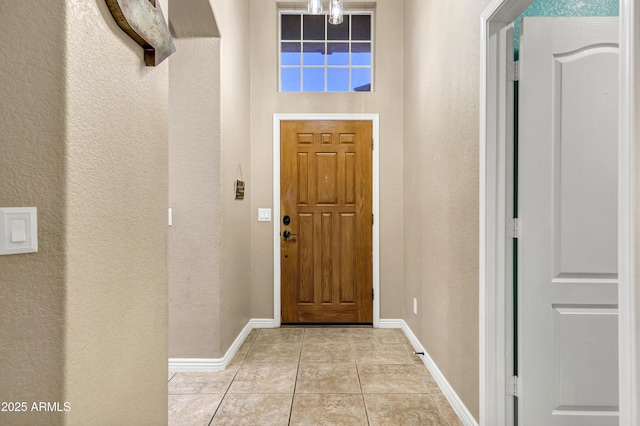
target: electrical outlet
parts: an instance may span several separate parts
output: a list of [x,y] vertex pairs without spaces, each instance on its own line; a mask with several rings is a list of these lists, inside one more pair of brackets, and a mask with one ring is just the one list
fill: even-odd
[[416,316],[417,314],[417,299],[415,298],[413,298],[413,312]]

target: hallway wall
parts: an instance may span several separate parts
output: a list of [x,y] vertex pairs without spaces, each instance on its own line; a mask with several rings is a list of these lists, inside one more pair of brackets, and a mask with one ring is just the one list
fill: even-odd
[[[250,259],[248,255],[251,248],[250,227],[246,225],[250,220],[249,93],[249,0],[173,0],[170,22],[173,33],[182,38],[175,39],[178,51],[170,60],[170,202],[174,215],[174,225],[169,232],[169,354],[171,358],[222,358],[250,319]],[[236,200],[234,185],[239,167],[247,184],[244,200]]]
[[[136,424],[166,424],[167,364],[167,277],[166,273],[168,128],[168,61],[152,68],[144,66],[142,49],[117,26],[104,1],[67,0],[66,91],[67,106],[66,127],[67,164],[63,172],[67,179],[66,200],[66,258],[65,397],[72,405],[65,424],[78,425]],[[159,2],[167,12],[167,0]]]
[[[220,296],[221,316],[221,346],[219,357],[223,356],[250,319],[251,265],[250,255],[252,247],[250,224],[252,219],[251,203],[252,177],[250,150],[250,76],[249,72],[250,56],[250,41],[249,0],[210,0],[221,36],[220,64],[221,92],[221,170],[222,244],[222,284]],[[238,166],[242,167],[243,177],[246,183],[244,200],[236,200],[234,182],[237,176]]]
[[[446,2],[431,0],[404,0],[404,145],[403,168],[403,232],[404,274],[403,317],[472,414],[479,419],[478,290],[478,219],[479,50],[480,42],[479,16],[490,1],[468,2]],[[418,300],[418,315],[413,314],[413,297]]]
[[[70,402],[70,412],[0,413],[0,423],[16,425],[48,425],[167,424],[167,304],[166,253],[168,69],[166,63],[154,68],[144,67],[142,49],[117,27],[104,1],[76,1],[54,2],[1,0],[0,87],[1,110],[0,202],[2,206],[37,206],[39,215],[39,253],[0,257],[0,365],[4,374],[0,394],[5,401],[46,402]],[[166,12],[167,1],[160,1]]]
[[[212,37],[174,38],[177,51],[170,59],[169,96],[169,204],[173,212],[173,225],[168,232],[169,306],[169,358],[218,358],[221,351],[220,344],[220,298],[222,278],[221,144],[220,139],[220,39]],[[210,22],[215,26],[212,11],[208,10]],[[184,21],[185,26],[190,28],[189,21]]]
[[[64,401],[64,385],[65,273],[65,242],[66,179],[64,172],[66,161],[65,120],[65,4],[61,2],[20,1],[0,0],[0,14],[2,21],[0,28],[0,136],[0,207],[38,206],[39,253],[0,256],[0,369],[2,373],[0,401]],[[62,416],[49,413],[6,413],[0,413],[0,424],[62,424]]]
[[278,6],[291,8],[302,5],[299,1],[251,0],[251,166],[252,170],[251,213],[252,244],[251,249],[251,308],[253,318],[273,318],[273,225],[278,226],[281,218],[273,218],[274,222],[257,222],[257,208],[273,207],[273,113],[380,113],[380,152],[381,166],[380,213],[381,249],[380,257],[381,287],[381,317],[386,318],[399,318],[402,314],[402,169],[403,133],[402,124],[402,42],[402,3],[396,0],[354,1],[345,3],[345,8],[376,7],[374,69],[375,88],[374,92],[344,93],[278,93]]

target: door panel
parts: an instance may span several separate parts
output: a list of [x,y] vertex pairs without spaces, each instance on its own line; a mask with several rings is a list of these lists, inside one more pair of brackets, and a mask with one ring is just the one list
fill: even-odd
[[[281,126],[281,213],[292,218],[289,225],[282,224],[281,253],[282,323],[298,323],[311,322],[372,323],[372,315],[372,125],[370,121],[282,121]],[[291,233],[290,238],[285,238],[285,230]]]
[[519,88],[519,212],[522,225],[522,236],[519,240],[519,338],[520,348],[519,371],[521,386],[520,422],[524,425],[603,426],[618,424],[617,249],[617,135],[618,77],[617,18],[524,18],[522,26],[520,55],[521,69]]
[[[611,207],[617,205],[617,152],[616,146],[617,142],[617,80],[610,77],[617,75],[618,61],[618,50],[616,46],[599,44],[554,57],[554,110],[559,111],[556,128],[560,134],[554,140],[555,175],[554,190],[556,197],[554,201],[555,221],[555,252],[559,255],[554,264],[556,275],[573,273],[577,271],[593,274],[617,274],[617,250],[611,250],[617,243],[617,209]],[[584,119],[591,116],[592,120]]]

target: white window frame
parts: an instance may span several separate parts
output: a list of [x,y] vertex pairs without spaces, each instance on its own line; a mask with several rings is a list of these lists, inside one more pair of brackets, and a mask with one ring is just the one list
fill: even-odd
[[[345,11],[344,16],[345,20],[349,15],[370,15],[371,19],[371,41],[355,41],[351,40],[352,24],[349,28],[349,40],[328,40],[326,36],[327,32],[328,20],[325,18],[325,37],[324,41],[303,40],[301,35],[301,40],[282,40],[282,15],[290,14],[300,16],[302,22],[302,16],[307,14],[299,10],[291,9],[280,9],[278,15],[278,92],[285,93],[369,93],[374,92],[374,87],[375,39],[375,21],[374,10],[353,10]],[[360,44],[370,43],[371,47],[371,64],[367,66],[363,65],[353,65],[351,54],[349,56],[349,65],[327,65],[328,58],[325,54],[325,65],[309,65],[305,66],[303,63],[303,51],[301,50],[300,66],[282,66],[282,42],[300,42],[301,46],[305,43],[324,43],[325,47],[330,43],[348,43],[351,51],[351,43]],[[303,70],[306,68],[314,68],[328,70],[332,68],[349,70],[348,91],[328,91],[328,72],[324,73],[324,91],[304,91],[304,83]],[[282,68],[292,68],[300,69],[300,91],[283,92],[282,87]],[[370,69],[371,73],[371,91],[353,91],[351,78],[353,69]],[[326,10],[322,15],[327,16]]]

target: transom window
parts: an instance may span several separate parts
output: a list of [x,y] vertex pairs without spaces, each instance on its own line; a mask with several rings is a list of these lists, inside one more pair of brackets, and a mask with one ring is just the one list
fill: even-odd
[[280,92],[372,92],[372,12],[345,12],[343,22],[337,26],[329,23],[326,15],[311,15],[298,12],[289,12],[281,11],[280,19]]

